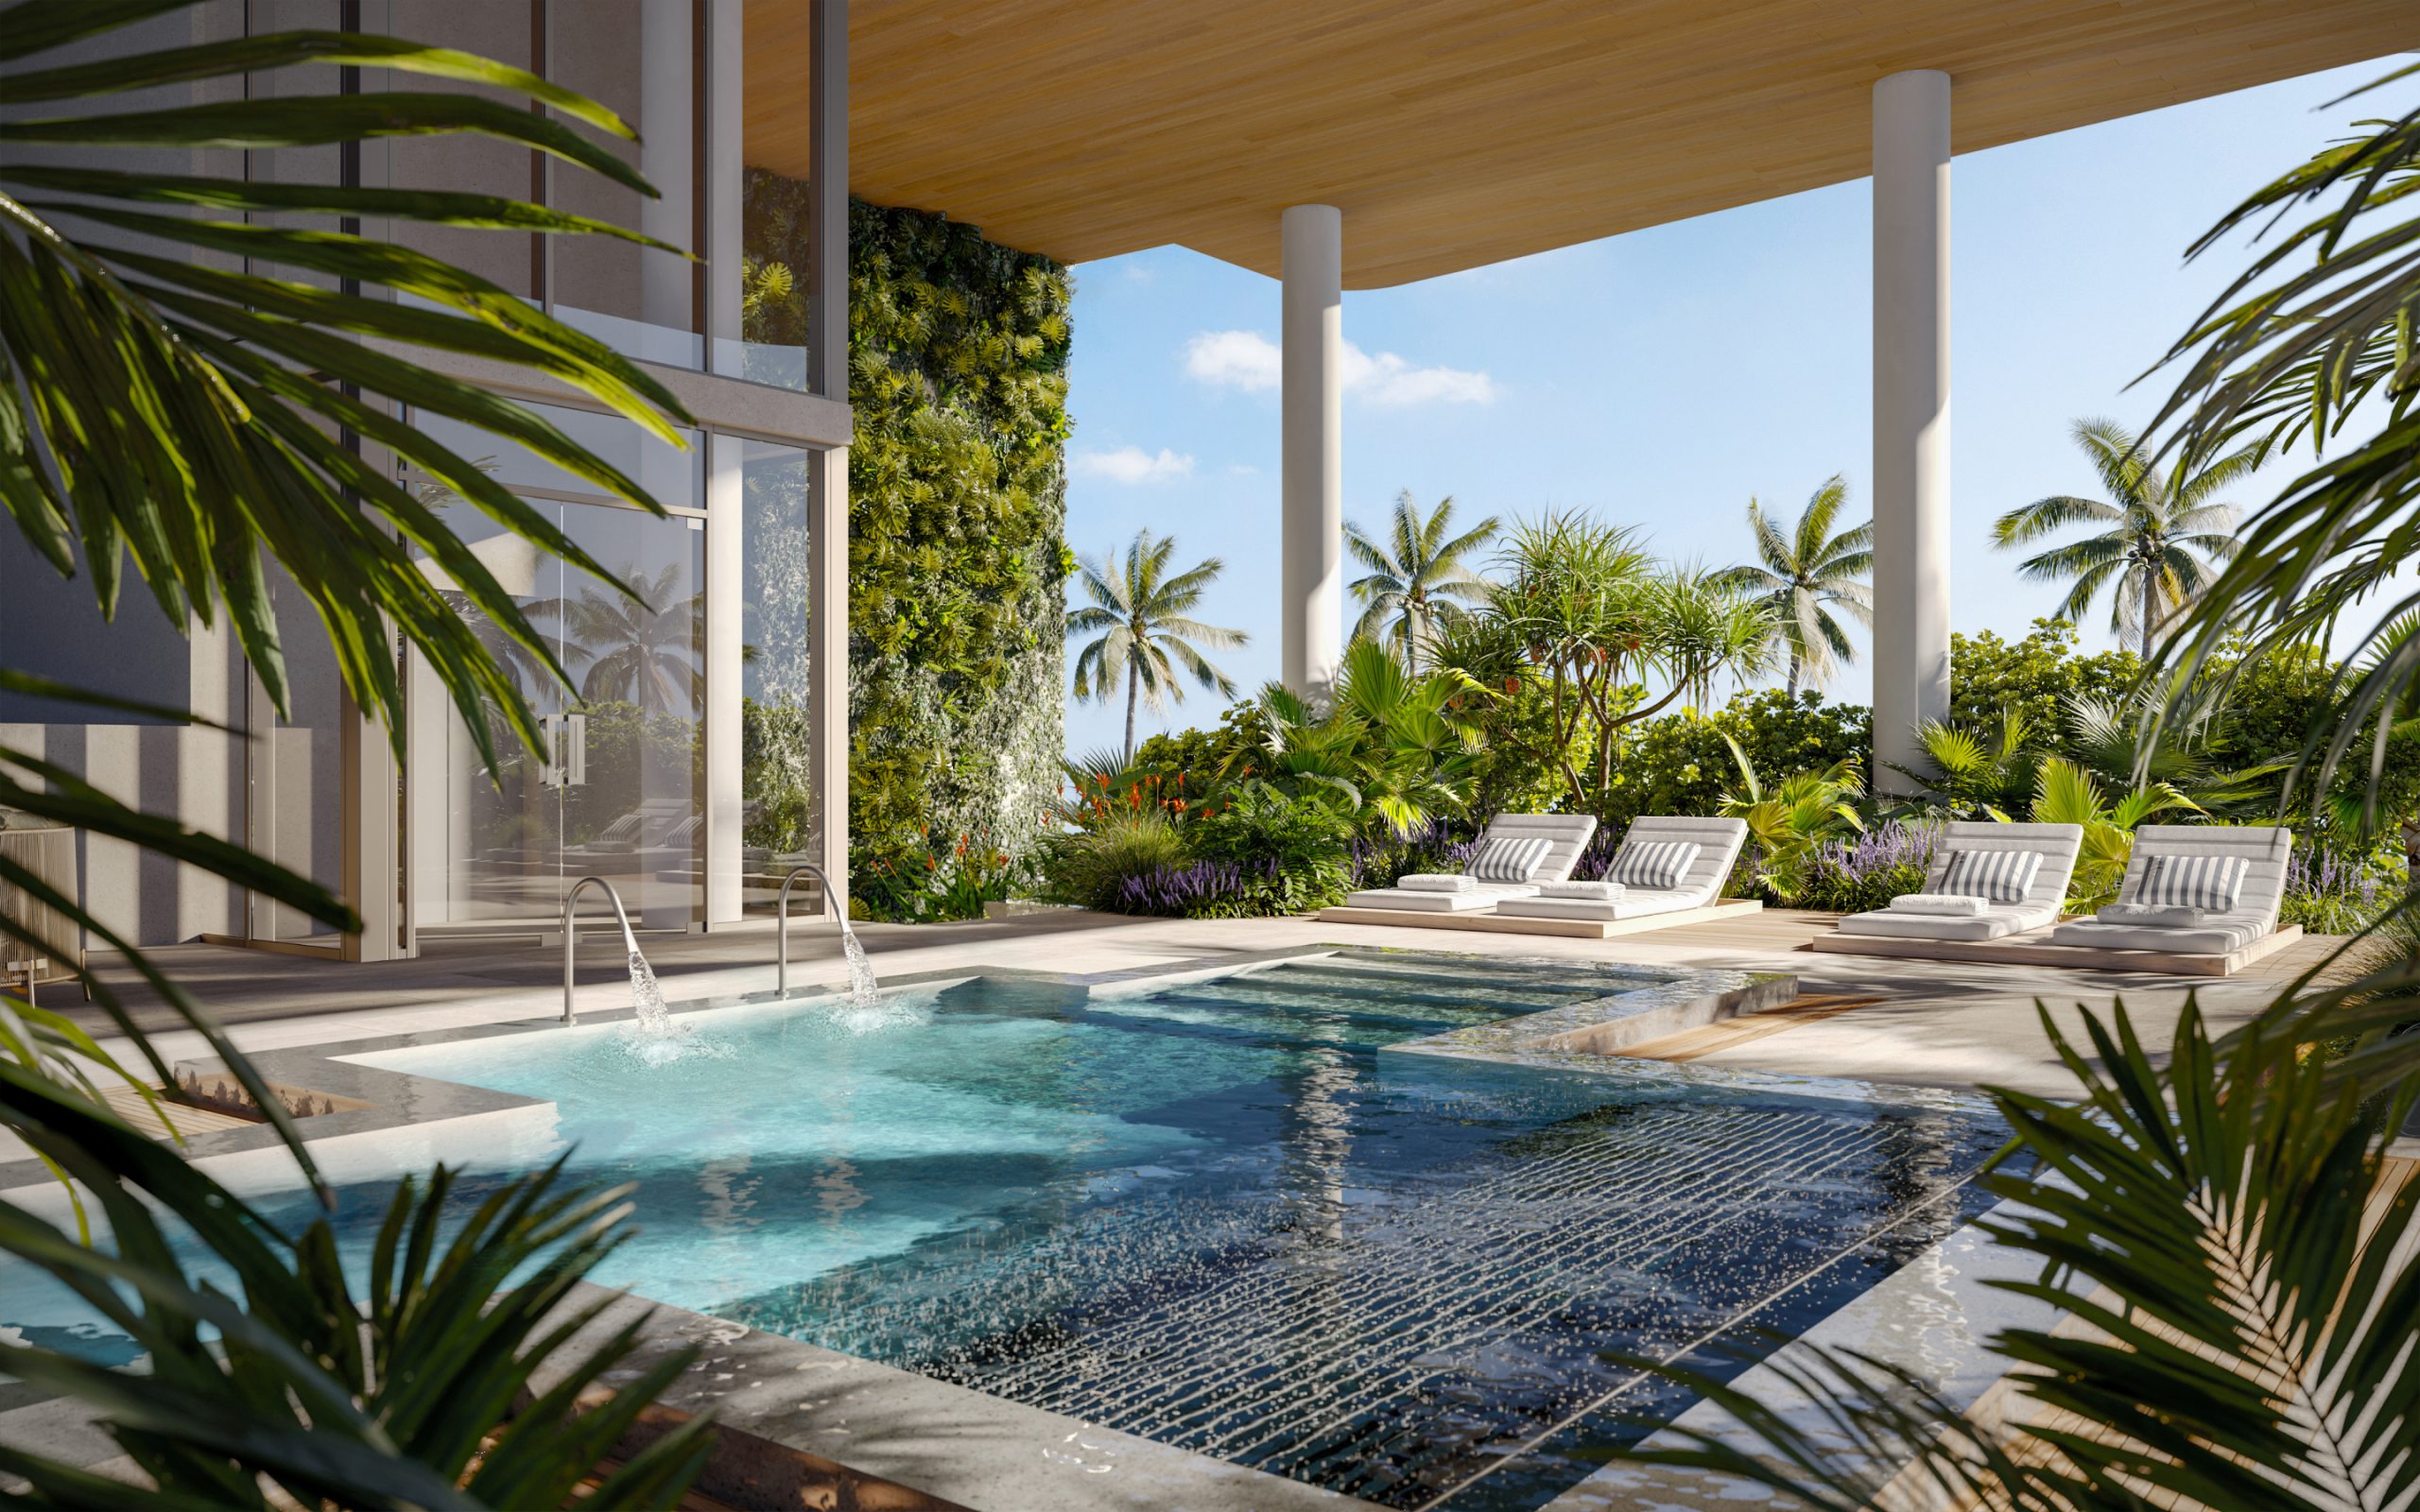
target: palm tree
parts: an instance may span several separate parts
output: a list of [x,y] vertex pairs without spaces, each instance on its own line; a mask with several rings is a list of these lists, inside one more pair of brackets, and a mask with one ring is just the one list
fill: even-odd
[[1789,651],[1787,687],[1794,699],[1803,675],[1811,685],[1820,685],[1839,664],[1854,661],[1854,646],[1826,606],[1836,606],[1860,625],[1872,626],[1871,589],[1865,581],[1873,568],[1873,528],[1871,521],[1837,535],[1830,533],[1848,493],[1844,478],[1837,473],[1812,492],[1794,527],[1785,534],[1753,497],[1746,509],[1761,564],[1743,564],[1718,576],[1721,585],[1764,597],[1772,607],[1779,639]]
[[1350,585],[1355,598],[1366,607],[1355,635],[1378,640],[1391,634],[1399,639],[1407,665],[1417,668],[1419,653],[1435,621],[1458,618],[1465,612],[1463,601],[1485,602],[1490,585],[1465,568],[1461,558],[1491,541],[1501,526],[1498,518],[1492,515],[1460,537],[1445,538],[1455,503],[1448,495],[1424,520],[1409,490],[1400,491],[1392,508],[1389,544],[1383,546],[1355,524],[1344,527],[1345,547],[1370,573]]
[[684,563],[671,562],[651,580],[634,569],[620,581],[627,593],[611,597],[584,589],[576,600],[545,601],[532,607],[532,612],[559,617],[565,629],[565,649],[589,659],[579,688],[587,702],[624,699],[649,713],[697,712],[703,693],[691,649],[702,618],[702,594],[668,598],[688,571]]
[[1122,566],[1110,555],[1094,561],[1079,558],[1079,576],[1094,605],[1071,612],[1066,627],[1069,636],[1098,634],[1078,655],[1074,684],[1075,696],[1106,701],[1122,681],[1127,695],[1124,756],[1132,759],[1137,703],[1156,709],[1184,697],[1175,664],[1180,663],[1204,687],[1232,697],[1236,687],[1193,643],[1215,648],[1240,647],[1250,639],[1244,631],[1203,625],[1186,616],[1224,567],[1215,557],[1171,577],[1167,569],[1176,544],[1174,537],[1155,538],[1146,529],[1131,544]]
[[2036,581],[2073,581],[2057,615],[2079,625],[2102,588],[2114,586],[2111,625],[2122,637],[2131,630],[2146,659],[2160,622],[2203,593],[2237,551],[2235,506],[2210,502],[2218,491],[2247,477],[2265,458],[2266,447],[2257,443],[2196,470],[2184,460],[2162,472],[2140,451],[2136,438],[2112,421],[2086,418],[2074,423],[2073,434],[2115,502],[2053,495],[2006,513],[1994,524],[1995,544],[2004,549],[2031,543],[2072,525],[2105,526],[2100,533],[2047,550],[2021,562],[2019,573]]

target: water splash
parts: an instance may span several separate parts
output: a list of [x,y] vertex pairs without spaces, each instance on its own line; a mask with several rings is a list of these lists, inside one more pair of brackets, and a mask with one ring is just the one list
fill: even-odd
[[629,970],[640,1033],[650,1038],[664,1037],[675,1032],[659,983],[648,962],[632,940],[629,954]]
[[853,1010],[869,1010],[880,1006],[879,986],[866,953],[846,919],[839,920],[840,940],[850,977],[850,1005]]

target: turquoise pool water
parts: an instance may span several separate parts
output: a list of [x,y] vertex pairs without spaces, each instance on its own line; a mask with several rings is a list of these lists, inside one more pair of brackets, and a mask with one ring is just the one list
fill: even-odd
[[[553,1100],[581,1176],[634,1182],[641,1233],[600,1281],[1394,1506],[1538,1507],[1685,1401],[1606,1358],[1634,1352],[1733,1369],[1830,1311],[1960,1223],[1979,1203],[1966,1182],[2000,1137],[1985,1121],[1901,1104],[1747,1096],[1634,1078],[1380,1053],[1387,1044],[1621,990],[1640,977],[1442,957],[1293,962],[1220,979],[1115,992],[990,978],[918,992],[872,1016],[816,1003],[702,1014],[668,1051],[610,1025],[364,1057],[381,1066]],[[344,1201],[360,1244],[382,1194],[365,1189]]]

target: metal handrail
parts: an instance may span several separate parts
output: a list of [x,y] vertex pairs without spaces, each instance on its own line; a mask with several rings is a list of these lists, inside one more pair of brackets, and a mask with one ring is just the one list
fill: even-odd
[[[792,867],[783,883],[777,896],[777,991],[786,991],[787,955],[787,911],[791,888],[801,874],[814,874],[821,889],[825,908],[838,917],[838,902],[828,877],[821,868],[813,864],[801,863]],[[840,921],[845,930],[847,922],[843,917]]]
[[577,938],[574,916],[574,909],[580,893],[592,885],[603,890],[614,909],[630,952],[636,954],[638,947],[624,905],[613,885],[601,877],[591,875],[578,881],[565,896],[562,916],[564,974],[563,1007],[561,1022],[567,1025],[576,1022],[574,1001],[574,978]]

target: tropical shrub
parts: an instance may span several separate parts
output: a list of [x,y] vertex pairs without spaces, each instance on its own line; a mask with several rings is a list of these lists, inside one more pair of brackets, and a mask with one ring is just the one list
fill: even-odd
[[2115,902],[2130,862],[2135,828],[2144,821],[2171,811],[2200,812],[2182,794],[2161,782],[2136,788],[2112,804],[2093,775],[2063,757],[2051,757],[2042,764],[2030,816],[2032,822],[2080,825],[2083,831],[2081,847],[2066,894],[2066,911],[2082,915]]
[[1951,705],[1947,722],[1972,729],[1996,729],[2005,713],[2014,713],[2038,739],[2054,740],[2063,729],[2064,716],[2072,700],[2081,696],[2112,703],[2129,696],[2143,671],[2139,659],[2125,651],[2078,654],[2079,631],[2070,622],[2038,618],[2025,638],[2011,644],[1990,631],[1951,636]]
[[849,899],[851,917],[892,922],[944,922],[983,917],[986,903],[1006,901],[1017,890],[1029,868],[1027,858],[1013,856],[990,834],[978,833],[937,841],[926,835],[920,847],[862,868],[867,885],[852,889]]
[[1316,797],[1289,796],[1265,784],[1241,785],[1212,812],[1188,823],[1185,830],[1187,848],[1196,860],[1237,868],[1244,881],[1234,916],[1303,912],[1340,902],[1353,879],[1347,857],[1356,832],[1352,821],[1331,804]]
[[1730,747],[1741,782],[1737,794],[1722,798],[1720,814],[1746,822],[1749,841],[1742,854],[1754,884],[1782,902],[1792,902],[1804,889],[1816,848],[1856,835],[1865,829],[1857,806],[1864,786],[1854,762],[1840,762],[1821,772],[1798,772],[1767,787],[1743,749],[1734,744]]
[[1129,877],[1182,868],[1193,859],[1175,823],[1157,808],[1107,809],[1100,812],[1082,828],[1047,837],[1038,854],[1042,892],[1048,900],[1107,911],[1119,911],[1122,885]]
[[1585,727],[1559,741],[1550,687],[1529,663],[1517,630],[1498,614],[1467,613],[1434,627],[1427,641],[1431,667],[1468,679],[1472,686],[1449,698],[1445,711],[1476,733],[1467,771],[1468,813],[1477,822],[1499,814],[1552,812],[1569,801],[1563,775],[1566,763],[1580,760],[1594,739]]
[[1593,810],[1607,828],[1619,832],[1640,814],[1713,816],[1738,773],[1730,747],[1735,742],[1761,776],[1777,779],[1863,760],[1871,746],[1870,713],[1860,706],[1824,703],[1819,692],[1804,691],[1794,698],[1779,689],[1738,692],[1721,708],[1703,714],[1670,713],[1634,727],[1608,788]]

